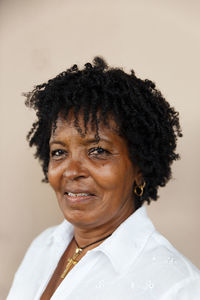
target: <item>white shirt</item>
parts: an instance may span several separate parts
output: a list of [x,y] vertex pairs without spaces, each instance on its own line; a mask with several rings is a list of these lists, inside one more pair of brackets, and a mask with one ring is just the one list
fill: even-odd
[[[152,223],[146,214],[146,207],[141,207],[119,226],[112,235],[97,247],[89,251],[80,261],[68,274],[57,289],[50,300],[128,300],[200,300],[200,271],[189,261],[183,256],[160,234],[155,229]],[[65,220],[58,226],[48,229],[41,234],[33,241],[24,258],[15,276],[14,281],[9,294],[7,300],[39,300],[51,277],[63,253],[73,237],[73,226]]]

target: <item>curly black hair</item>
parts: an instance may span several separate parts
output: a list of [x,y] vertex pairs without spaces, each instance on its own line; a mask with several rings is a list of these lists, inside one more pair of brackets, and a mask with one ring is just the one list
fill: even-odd
[[36,151],[35,156],[41,163],[45,177],[43,181],[48,182],[49,146],[49,142],[52,130],[56,125],[56,121],[60,112],[64,112],[67,119],[68,112],[73,109],[75,117],[75,125],[78,130],[82,134],[79,124],[79,111],[83,113],[86,134],[88,121],[92,119],[91,123],[96,129],[96,136],[98,136],[98,130],[99,122],[102,120],[107,127],[108,123],[107,120],[111,113],[119,129],[119,135],[123,136],[127,142],[131,161],[139,166],[144,180],[146,184],[142,197],[135,196],[136,206],[141,206],[145,199],[149,204],[151,200],[157,200],[158,196],[157,191],[159,186],[165,186],[167,182],[171,177],[171,165],[173,161],[179,158],[179,154],[175,153],[177,138],[182,136],[178,115],[179,115],[169,104],[164,98],[153,82],[149,80],[143,80],[137,77],[132,69],[129,75],[121,69],[108,67],[104,59],[100,57],[95,57],[92,64],[87,62],[83,69],[79,69],[77,65],[73,66],[47,82],[36,86],[33,91],[25,94],[26,98],[25,104],[30,107],[36,110],[37,120],[33,125],[27,136],[30,146],[36,146]]

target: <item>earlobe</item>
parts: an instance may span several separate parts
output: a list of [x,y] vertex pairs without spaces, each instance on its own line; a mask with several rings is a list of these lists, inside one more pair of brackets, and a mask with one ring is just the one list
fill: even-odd
[[141,197],[143,195],[144,191],[144,189],[146,185],[145,181],[142,183],[144,184],[136,185],[134,189],[134,193],[139,197]]
[[143,178],[143,175],[140,169],[138,168],[136,171],[136,175],[134,180],[133,187],[134,194],[138,196],[139,197],[141,197],[143,195],[145,186],[146,186],[146,183]]

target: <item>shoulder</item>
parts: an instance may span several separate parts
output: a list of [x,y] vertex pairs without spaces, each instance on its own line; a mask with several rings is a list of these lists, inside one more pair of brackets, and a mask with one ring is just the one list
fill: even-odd
[[53,226],[48,228],[43,231],[38,235],[34,238],[29,247],[28,250],[32,249],[30,248],[38,247],[48,244],[52,237],[54,232],[55,232],[55,230],[59,228],[60,225],[55,225],[57,226]]
[[184,300],[185,299],[189,299],[193,300],[200,299],[200,271],[185,257],[164,237],[158,232],[154,231],[149,238],[136,263],[132,271],[137,269],[137,274],[139,274],[137,281],[141,287],[147,290],[154,290],[154,294],[164,300],[167,299],[173,300],[178,299]]
[[28,248],[26,251],[24,258],[25,259],[27,255],[33,251],[35,251],[37,249],[45,247],[50,244],[51,240],[52,240],[54,233],[59,227],[61,225],[57,225],[48,228],[43,231],[33,239]]
[[176,299],[185,300],[189,300],[187,299],[194,300],[199,300],[200,298],[200,277],[198,276],[193,276],[186,278],[187,279],[178,282],[169,289],[165,294],[162,299],[163,300],[178,300]]
[[29,268],[33,265],[35,264],[33,263],[45,254],[54,242],[54,237],[57,231],[58,233],[63,226],[63,222],[59,225],[53,226],[46,229],[41,233],[33,240],[28,248],[20,265],[15,275],[15,278],[20,278],[21,276],[27,268]]
[[154,231],[147,245],[147,251],[146,253],[149,260],[150,258],[153,264],[158,266],[166,271],[171,271],[175,272],[176,276],[180,275],[178,276],[185,278],[192,275],[196,276],[196,275],[200,276],[200,272],[192,263],[189,259],[188,259],[181,253],[162,235],[158,232]]
[[45,230],[34,239],[30,245],[16,273],[15,273],[11,288],[7,299],[18,299],[22,297],[26,291],[32,300],[31,296],[37,288],[38,283],[42,277],[41,277],[44,272],[47,268],[47,261],[50,262],[49,256],[48,255],[49,249],[53,243],[53,240],[56,233],[62,225],[62,222],[60,225],[51,227]]

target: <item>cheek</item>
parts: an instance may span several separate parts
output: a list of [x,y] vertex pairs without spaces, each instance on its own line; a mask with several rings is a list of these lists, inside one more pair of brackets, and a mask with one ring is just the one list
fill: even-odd
[[134,176],[133,171],[132,164],[123,161],[116,164],[116,163],[112,165],[106,165],[102,166],[99,170],[95,172],[95,178],[98,185],[106,191],[112,190],[116,190],[119,191],[119,190],[124,188],[125,184],[127,186],[132,186],[134,180],[133,179]]
[[62,172],[61,168],[55,168],[51,166],[51,163],[48,168],[48,180],[50,184],[55,191],[58,189],[59,189],[61,176]]
[[99,187],[106,190],[113,189],[117,185],[118,179],[117,173],[115,168],[112,167],[107,165],[105,165],[100,168],[96,169],[93,170],[93,178],[96,182]]

